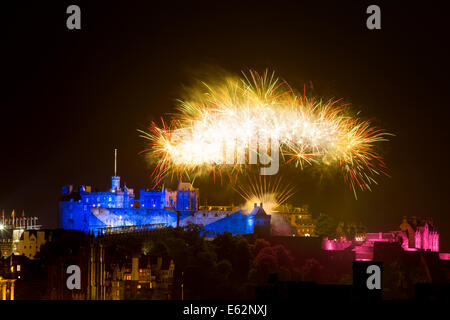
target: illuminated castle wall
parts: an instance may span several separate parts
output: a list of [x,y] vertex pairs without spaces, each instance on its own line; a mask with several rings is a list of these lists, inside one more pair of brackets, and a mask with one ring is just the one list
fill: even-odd
[[199,190],[186,183],[180,183],[178,190],[172,191],[163,188],[157,191],[141,189],[141,201],[135,199],[134,190],[126,187],[120,187],[120,177],[113,175],[110,190],[105,192],[93,192],[90,187],[83,186],[74,191],[72,186],[64,187],[59,207],[59,223],[62,228],[86,231],[95,231],[99,228],[108,226],[113,227],[163,223],[169,225],[176,221],[176,210],[180,211],[182,218],[187,212],[196,211]]
[[181,182],[178,187],[177,191],[171,191],[167,189],[163,188],[159,191],[155,190],[148,190],[140,189],[140,208],[156,209],[173,208],[182,211],[197,211],[198,196],[199,190],[195,188],[189,183],[185,183]]
[[434,252],[439,252],[439,234],[434,225],[431,221],[420,220],[415,217],[413,217],[409,220],[405,217],[400,227],[402,234],[403,242],[402,247],[406,250],[430,250]]
[[126,187],[120,188],[120,177],[112,176],[112,188],[106,192],[92,192],[91,187],[84,187],[74,190],[72,186],[64,187],[63,192],[59,205],[59,224],[61,228],[95,232],[98,233],[100,228],[111,228],[137,226],[156,224],[175,227],[177,223],[177,215],[179,215],[179,225],[184,226],[190,223],[200,224],[213,234],[228,231],[234,234],[241,234],[252,233],[257,225],[259,229],[268,229],[270,225],[270,218],[261,207],[256,206],[250,214],[244,214],[239,208],[228,208],[222,207],[218,210],[198,209],[199,190],[188,183],[181,182],[174,191],[163,188],[159,190],[140,190],[140,199],[135,199],[134,190]]
[[401,225],[399,231],[371,233],[356,236],[355,239],[332,239],[324,238],[322,244],[322,249],[329,251],[342,251],[348,248],[355,252],[355,260],[369,261],[373,259],[373,252],[374,244],[378,242],[393,243],[400,243],[403,250],[408,251],[424,251],[439,252],[439,234],[433,222],[429,220],[421,220],[414,217],[408,219],[405,217]]

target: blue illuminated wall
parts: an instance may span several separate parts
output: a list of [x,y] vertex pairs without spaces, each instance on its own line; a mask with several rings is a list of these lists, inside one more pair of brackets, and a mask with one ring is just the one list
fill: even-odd
[[120,177],[113,175],[110,190],[105,192],[92,192],[90,187],[82,186],[77,190],[73,190],[72,186],[64,187],[62,196],[59,205],[59,224],[61,228],[88,231],[93,231],[108,226],[112,227],[162,223],[169,225],[176,223],[176,210],[180,211],[183,219],[185,212],[192,212],[197,209],[198,195],[198,189],[193,188],[191,184],[181,182],[177,191],[171,191],[164,188],[160,190],[140,190],[141,200],[136,199],[133,190],[126,187],[120,187]]
[[[140,193],[140,207],[142,208],[157,209],[163,209],[165,206],[165,197],[164,190],[161,191],[157,191],[153,190],[147,191],[141,188]],[[173,207],[173,203],[169,203],[168,207]]]
[[265,214],[264,210],[256,206],[251,214],[244,214],[239,210],[235,212],[216,211],[198,211],[198,189],[187,183],[180,183],[176,191],[171,191],[164,188],[160,190],[140,190],[140,199],[136,199],[132,189],[120,188],[120,177],[112,177],[112,188],[106,192],[94,192],[88,187],[82,187],[75,191],[71,186],[63,188],[63,193],[59,205],[59,223],[61,228],[87,231],[97,233],[99,228],[143,225],[154,224],[162,224],[175,227],[177,222],[177,212],[179,212],[181,226],[191,223],[204,225],[205,229],[215,234],[222,233],[228,231],[234,234],[243,234],[252,233],[257,225],[270,223],[270,217]]
[[205,227],[206,230],[211,232],[214,234],[218,234],[227,231],[234,235],[241,234],[246,234],[253,233],[254,229],[255,221],[255,217],[252,215],[246,215],[241,213],[243,212],[240,211],[233,213],[229,216],[207,225]]

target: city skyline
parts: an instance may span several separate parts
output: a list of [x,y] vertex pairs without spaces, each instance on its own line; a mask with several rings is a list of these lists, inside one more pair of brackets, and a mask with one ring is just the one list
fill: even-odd
[[[194,78],[199,78],[211,71],[224,70],[237,73],[246,68],[261,70],[271,67],[290,83],[324,97],[345,98],[354,110],[397,135],[382,149],[392,177],[383,179],[373,192],[361,194],[357,201],[337,178],[306,170],[293,178],[297,190],[292,202],[309,204],[315,215],[324,212],[338,219],[360,220],[373,229],[384,229],[396,224],[404,216],[432,216],[440,230],[450,230],[450,223],[445,204],[449,171],[443,160],[447,158],[446,140],[445,73],[448,63],[441,38],[446,33],[440,19],[424,20],[419,18],[436,10],[412,6],[410,15],[404,15],[401,4],[383,4],[386,11],[382,30],[370,31],[365,28],[365,5],[268,3],[255,7],[251,4],[222,4],[220,11],[201,4],[177,4],[170,8],[162,4],[111,5],[107,10],[96,4],[82,3],[83,10],[89,11],[78,34],[65,29],[65,5],[31,5],[26,13],[12,5],[7,29],[16,32],[6,35],[12,49],[6,53],[7,97],[2,136],[6,137],[3,150],[0,207],[9,212],[14,208],[31,216],[39,216],[41,224],[56,228],[57,201],[62,186],[87,184],[106,189],[113,171],[110,151],[117,147],[120,151],[118,171],[126,185],[151,188],[150,169],[139,152],[144,148],[135,129],[145,129],[149,123],[174,110],[175,101]],[[199,189],[209,191],[202,194],[210,202],[223,203],[233,191],[223,182],[197,181]],[[448,248],[450,236],[442,231],[442,245]],[[228,16],[240,20],[237,24],[229,23]]]
[[26,312],[61,315],[52,308],[58,304],[77,318],[88,315],[83,306],[91,303],[103,318],[121,308],[131,315],[162,313],[164,318],[295,317],[316,317],[323,310],[362,317],[379,312],[381,318],[393,314],[382,307],[400,306],[399,311],[417,313],[418,307],[429,315],[441,301],[444,309],[450,300],[450,217],[447,198],[450,190],[448,78],[450,63],[448,14],[442,0],[428,5],[405,0],[387,1],[274,0],[184,1],[62,1],[5,2],[2,8],[2,64],[0,188],[0,303],[20,313]]

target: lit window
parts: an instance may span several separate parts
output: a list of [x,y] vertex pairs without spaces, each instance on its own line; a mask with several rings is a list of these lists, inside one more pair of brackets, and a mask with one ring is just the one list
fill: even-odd
[[20,271],[21,269],[21,265],[17,265],[17,271]]

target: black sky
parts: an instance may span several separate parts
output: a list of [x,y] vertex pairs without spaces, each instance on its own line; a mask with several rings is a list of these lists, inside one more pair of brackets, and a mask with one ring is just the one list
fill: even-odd
[[[302,173],[293,178],[298,182],[295,202],[310,203],[313,213],[326,212],[338,218],[361,220],[372,230],[397,229],[403,215],[432,216],[441,230],[441,247],[450,251],[450,219],[448,215],[449,173],[448,162],[448,84],[449,58],[446,9],[437,1],[433,5],[408,1],[347,1],[212,1],[208,2],[112,1],[59,1],[2,3],[2,63],[0,206],[8,212],[14,208],[41,217],[41,222],[50,227],[56,226],[57,201],[62,185],[85,184],[107,189],[113,170],[113,148],[119,148],[119,173],[127,185],[136,189],[150,186],[150,169],[138,153],[144,146],[135,129],[144,129],[150,121],[172,111],[183,85],[189,85],[193,77],[205,70],[222,68],[234,74],[248,68],[274,70],[294,87],[301,88],[310,81],[314,84],[315,93],[327,97],[345,98],[362,117],[396,134],[392,141],[381,146],[392,177],[383,179],[373,192],[360,194],[357,202],[339,179],[314,180],[314,174]],[[366,9],[369,4],[379,4],[382,14],[382,30],[370,31],[365,27]],[[66,30],[66,7],[71,4],[79,4],[82,11],[82,31]],[[203,200],[222,202],[226,196],[218,184],[200,190]]]

